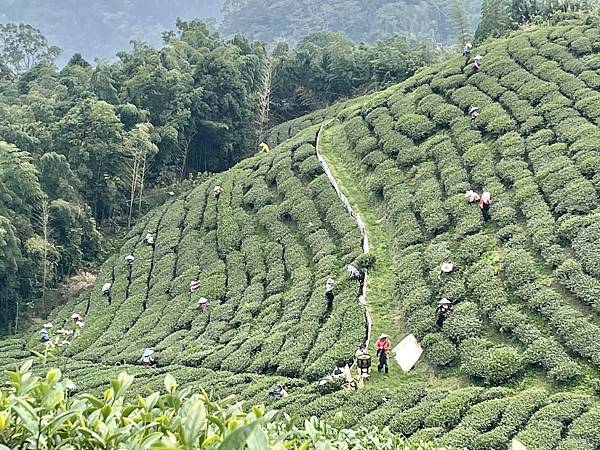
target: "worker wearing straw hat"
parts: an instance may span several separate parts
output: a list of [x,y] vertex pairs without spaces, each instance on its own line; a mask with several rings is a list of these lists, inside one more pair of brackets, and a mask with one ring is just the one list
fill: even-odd
[[436,321],[436,325],[441,328],[445,320],[448,316],[452,305],[452,302],[446,298],[439,301],[436,311],[437,320]]
[[479,115],[480,114],[479,107],[475,106],[470,106],[468,110],[468,115],[472,121],[473,120],[476,119]]

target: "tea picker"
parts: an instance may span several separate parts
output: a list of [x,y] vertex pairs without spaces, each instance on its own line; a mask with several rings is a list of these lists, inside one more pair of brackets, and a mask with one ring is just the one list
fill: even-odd
[[470,54],[472,48],[472,44],[470,43],[466,43],[463,49],[463,55],[464,57],[468,57]]
[[204,298],[206,297],[202,297],[198,300],[197,305],[197,309],[201,311],[206,311],[204,310],[208,309],[209,303],[208,299]]
[[151,246],[154,247],[154,238],[153,234],[149,232],[145,237],[145,239],[146,243]]
[[47,329],[45,325],[40,332],[40,341],[44,343],[49,341],[49,334]]
[[325,291],[325,295],[327,303],[327,310],[331,310],[333,306],[334,294],[333,292],[334,282],[333,278],[329,277],[327,281]]
[[471,120],[477,119],[476,118],[480,115],[479,108],[475,106],[471,106],[468,111],[468,114]]
[[453,271],[454,267],[452,263],[450,262],[445,262],[440,265],[440,272],[438,275],[438,279],[441,280],[443,274],[449,274]]
[[73,313],[71,317],[71,319],[75,322],[79,322],[83,321],[83,317],[79,314],[77,313]]
[[440,328],[442,327],[444,322],[449,315],[452,304],[452,302],[446,298],[439,301],[437,306],[436,313],[437,318],[436,321],[436,325]]
[[352,264],[347,265],[347,271],[349,275],[349,277],[353,279],[357,279],[362,282],[363,276],[364,276],[362,272]]
[[392,345],[391,341],[386,334],[382,334],[377,340],[375,345],[376,353],[378,357],[378,372],[380,372],[383,368],[387,374],[389,370],[388,360],[389,352],[391,351]]
[[148,366],[152,366],[157,364],[157,361],[153,358],[154,350],[149,348],[146,348],[143,353],[142,356],[139,361],[140,362],[144,365]]
[[132,266],[134,261],[135,261],[135,257],[131,254],[130,254],[125,257],[125,259],[126,261],[129,266]]
[[104,296],[108,296],[110,293],[110,291],[112,284],[108,282],[106,284],[105,282],[103,286],[102,287],[102,293]]
[[277,400],[288,396],[289,395],[285,389],[282,385],[277,385],[277,386],[270,394]]
[[482,211],[483,218],[486,222],[490,219],[490,215],[489,212],[491,204],[492,204],[491,195],[488,191],[484,191],[481,196],[480,202],[479,205]]
[[479,194],[478,194],[472,190],[469,190],[465,192],[465,198],[469,203],[473,203],[480,200],[480,198]]
[[200,281],[198,280],[191,280],[189,284],[189,290],[190,294],[197,290],[200,286]]

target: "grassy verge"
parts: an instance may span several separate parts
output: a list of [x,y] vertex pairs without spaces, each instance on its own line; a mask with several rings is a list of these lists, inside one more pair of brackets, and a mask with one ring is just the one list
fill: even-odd
[[369,240],[370,250],[376,257],[376,265],[368,273],[367,299],[368,307],[373,319],[373,326],[370,352],[373,357],[373,374],[369,384],[379,387],[392,387],[415,381],[425,381],[450,387],[459,387],[462,381],[446,371],[443,380],[438,378],[436,373],[422,358],[411,372],[405,374],[391,357],[389,375],[377,374],[374,345],[377,337],[384,332],[391,337],[394,346],[409,333],[404,326],[402,318],[397,314],[397,309],[393,298],[394,276],[394,262],[392,252],[392,234],[388,222],[384,219],[379,206],[374,203],[370,196],[364,189],[364,180],[361,173],[356,173],[356,168],[360,167],[360,163],[348,149],[343,131],[339,125],[334,123],[323,129],[319,150],[326,161],[341,190],[348,198],[353,208],[362,218],[365,223]]

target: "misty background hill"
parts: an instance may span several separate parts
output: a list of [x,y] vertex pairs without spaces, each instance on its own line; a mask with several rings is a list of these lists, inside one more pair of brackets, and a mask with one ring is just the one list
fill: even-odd
[[73,53],[80,53],[91,62],[96,58],[114,60],[116,52],[130,48],[129,42],[133,39],[142,40],[158,47],[162,42],[161,32],[174,28],[177,17],[187,20],[198,18],[211,18],[215,26],[220,17],[224,0],[51,0],[0,0],[0,23],[15,22],[26,22],[40,29],[52,44],[61,48],[64,52],[56,62],[60,65],[64,65]]
[[[62,67],[74,53],[80,53],[91,63],[97,58],[113,61],[117,52],[131,48],[130,41],[135,39],[145,41],[158,48],[162,43],[162,32],[174,29],[177,18],[188,20],[204,18],[213,30],[227,37],[240,32],[250,39],[271,43],[283,41],[294,44],[303,37],[318,31],[340,31],[356,42],[369,42],[398,35],[445,45],[455,43],[449,6],[452,2],[441,0],[331,0],[325,2],[313,0],[139,0],[0,0],[0,23],[15,22],[26,22],[41,30],[51,43],[64,50],[56,63]],[[481,0],[459,1],[466,14],[469,31],[474,31],[479,20]]]

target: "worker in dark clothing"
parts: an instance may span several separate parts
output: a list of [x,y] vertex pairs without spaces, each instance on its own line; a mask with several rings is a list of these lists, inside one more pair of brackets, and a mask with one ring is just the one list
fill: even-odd
[[436,311],[437,320],[436,321],[436,325],[440,328],[442,327],[444,322],[449,315],[452,303],[449,299],[443,298],[438,304]]
[[326,284],[325,289],[325,298],[327,301],[327,311],[331,311],[333,307],[333,285]]
[[470,43],[466,43],[463,49],[463,56],[467,58],[469,57],[472,48],[472,44]]
[[479,116],[480,112],[479,113],[479,108],[475,106],[471,106],[468,111],[468,114],[472,121],[473,120],[475,119]]
[[334,294],[333,292],[334,282],[333,278],[329,277],[327,281],[326,286],[325,295],[327,302],[327,310],[329,311],[331,310],[333,306]]
[[272,396],[277,400],[288,396],[288,394],[284,387],[281,385],[277,385],[277,386],[271,393]]
[[489,214],[490,207],[491,203],[492,205],[491,194],[486,191],[482,193],[479,204],[480,208],[481,208],[484,221],[487,222],[490,218],[490,212]]

